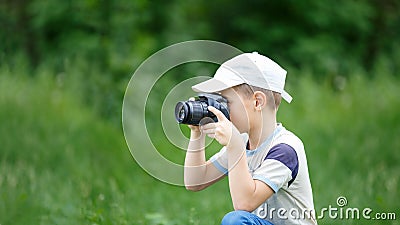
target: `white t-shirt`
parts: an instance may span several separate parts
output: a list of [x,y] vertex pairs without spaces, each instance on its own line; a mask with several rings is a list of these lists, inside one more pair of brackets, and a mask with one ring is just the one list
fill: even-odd
[[[287,130],[280,123],[274,131],[256,150],[246,150],[247,161],[250,173],[255,180],[259,180],[267,184],[275,193],[255,210],[252,212],[261,218],[269,221],[276,225],[285,224],[316,224],[312,192],[309,176],[307,162],[303,144],[301,140],[291,132]],[[228,153],[224,147],[210,159],[215,167],[225,174],[229,176],[228,161]],[[246,143],[248,139],[247,134],[243,134],[243,138]]]

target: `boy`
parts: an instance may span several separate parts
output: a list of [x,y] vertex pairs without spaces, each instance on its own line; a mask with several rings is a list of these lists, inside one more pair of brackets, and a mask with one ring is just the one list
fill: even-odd
[[[284,89],[286,71],[273,61],[255,52],[242,54],[223,63],[216,72],[213,78],[192,87],[193,91],[207,93],[218,93],[227,99],[230,116],[230,121],[218,110],[211,106],[207,109],[217,116],[219,122],[196,126],[190,126],[191,134],[185,161],[184,177],[186,188],[193,191],[199,191],[222,179],[224,175],[228,175],[231,198],[235,211],[226,214],[222,220],[222,224],[317,224],[315,219],[311,185],[310,184],[306,157],[302,141],[276,121],[276,114],[282,98],[290,103],[292,98]],[[205,135],[215,139],[224,147],[209,160],[205,160]]]

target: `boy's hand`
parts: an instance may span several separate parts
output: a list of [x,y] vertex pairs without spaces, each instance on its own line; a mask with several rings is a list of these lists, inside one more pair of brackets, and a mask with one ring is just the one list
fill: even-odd
[[[200,133],[200,129],[199,126],[189,125],[188,126],[191,130],[191,131],[196,133]],[[195,99],[196,98],[193,97],[189,98],[189,101],[195,101]]]
[[189,125],[188,126],[191,130],[193,132],[200,133],[201,132],[199,126]]
[[[215,108],[209,105],[208,110],[215,114],[218,120],[218,122],[214,123],[210,123],[202,126],[201,129],[205,135],[206,133],[210,138],[215,138],[221,145],[229,147],[235,144],[243,144],[241,140],[243,140],[242,139],[239,132],[236,127],[232,124],[232,122],[228,120],[222,112]],[[237,141],[238,140],[241,142],[237,143]]]

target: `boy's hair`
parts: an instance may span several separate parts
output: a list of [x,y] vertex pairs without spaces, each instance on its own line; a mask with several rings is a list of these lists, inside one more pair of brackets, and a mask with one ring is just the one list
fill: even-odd
[[259,91],[263,92],[266,95],[267,99],[267,105],[271,108],[269,109],[277,110],[281,102],[281,98],[282,98],[280,93],[262,88],[246,84],[239,84],[241,85],[234,86],[233,89],[238,92],[243,94],[247,97],[251,97],[254,93],[254,92]]

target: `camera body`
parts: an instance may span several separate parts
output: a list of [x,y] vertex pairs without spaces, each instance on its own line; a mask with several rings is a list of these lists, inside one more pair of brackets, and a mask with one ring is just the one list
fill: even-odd
[[194,125],[198,126],[204,118],[211,118],[214,122],[218,121],[217,117],[211,112],[207,108],[208,106],[212,106],[221,111],[226,117],[226,118],[230,119],[229,114],[229,110],[227,104],[227,100],[220,95],[216,94],[211,94],[208,93],[204,94],[199,94],[195,99],[195,101],[181,101],[176,104],[175,111],[175,117],[178,122],[184,124]]

